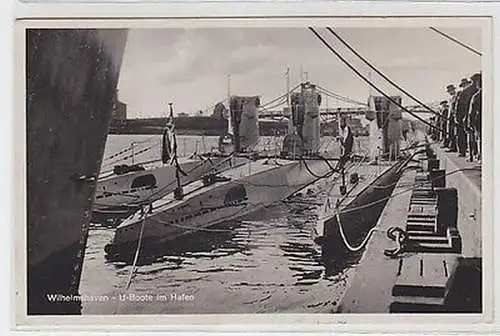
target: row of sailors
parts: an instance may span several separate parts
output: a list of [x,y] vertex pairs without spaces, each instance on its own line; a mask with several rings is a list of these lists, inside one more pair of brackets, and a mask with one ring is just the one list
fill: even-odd
[[429,131],[433,140],[442,142],[442,147],[448,148],[447,152],[458,152],[460,157],[468,157],[471,162],[476,160],[480,162],[481,158],[481,101],[482,97],[481,82],[481,73],[476,73],[469,79],[466,78],[462,79],[458,90],[452,83],[446,87],[447,92],[450,96],[450,100],[444,100],[440,102],[440,110],[439,115],[430,119],[433,126]]

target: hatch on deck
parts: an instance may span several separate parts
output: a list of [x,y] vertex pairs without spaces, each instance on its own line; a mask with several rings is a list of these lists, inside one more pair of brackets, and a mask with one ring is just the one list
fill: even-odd
[[147,187],[151,187],[156,186],[156,178],[151,174],[146,174],[148,175],[143,175],[138,177],[134,179],[132,183],[131,188]]

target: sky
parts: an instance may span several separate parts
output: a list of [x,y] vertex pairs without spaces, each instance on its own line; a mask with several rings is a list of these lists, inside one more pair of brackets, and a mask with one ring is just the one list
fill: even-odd
[[[230,92],[235,95],[259,95],[263,103],[286,92],[286,69],[290,68],[290,79],[292,87],[301,81],[306,75],[311,82],[339,94],[366,103],[370,91],[369,87],[341,62],[306,28],[211,28],[185,29],[164,28],[158,29],[132,29],[129,33],[118,85],[119,97],[127,106],[128,118],[165,117],[169,101],[173,102],[176,113],[194,114],[200,110],[205,110],[228,96],[228,73],[231,77]],[[481,69],[481,58],[427,28],[399,28],[333,28],[337,33],[362,55],[390,78],[424,102],[430,102],[446,98],[445,87],[451,83],[458,84],[463,77],[468,77]],[[440,30],[481,51],[481,30],[477,28],[453,28],[447,27]],[[368,76],[369,68],[343,46],[325,28],[317,28],[319,32],[362,73]],[[396,90],[373,72],[370,76],[374,83],[388,94],[399,94]],[[345,104],[329,99],[323,104],[332,107]],[[403,98],[403,104],[415,105],[413,101]]]

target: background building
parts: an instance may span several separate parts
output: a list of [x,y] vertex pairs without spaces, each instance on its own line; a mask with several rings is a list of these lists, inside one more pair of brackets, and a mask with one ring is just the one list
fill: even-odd
[[114,99],[114,103],[112,111],[112,120],[126,120],[127,118],[127,104],[126,104],[122,102],[118,99],[118,93],[116,93]]

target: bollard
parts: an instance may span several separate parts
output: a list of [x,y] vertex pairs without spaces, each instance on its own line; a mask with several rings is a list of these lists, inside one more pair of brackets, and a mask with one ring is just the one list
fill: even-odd
[[436,156],[435,152],[434,152],[429,144],[426,144],[425,149],[426,157],[429,159],[435,159],[436,157]]
[[176,188],[174,191],[174,196],[176,200],[182,200],[184,196],[183,191],[183,189],[181,188]]
[[432,148],[431,150],[430,144],[426,143],[425,146],[425,150],[427,158],[428,156],[429,158],[432,152]]
[[359,177],[358,173],[352,173],[350,176],[350,182],[351,184],[355,184],[359,182]]
[[462,241],[461,237],[457,228],[448,228],[447,233],[447,235],[450,247],[452,252],[455,253],[461,254],[462,252]]
[[431,179],[431,184],[433,188],[445,188],[446,186],[446,171],[443,169],[435,169],[430,171],[429,176],[430,181]]
[[457,229],[458,209],[458,193],[456,188],[437,189],[438,201],[437,230],[440,235],[445,235],[449,228]]
[[439,159],[432,158],[434,159],[428,159],[428,167],[427,167],[429,172],[430,172],[434,169],[439,169],[440,163]]
[[347,193],[347,189],[345,185],[341,185],[340,188],[340,193],[341,195],[345,195]]

